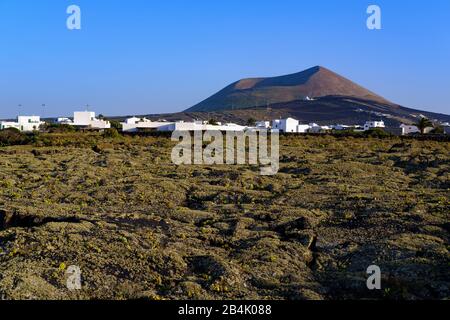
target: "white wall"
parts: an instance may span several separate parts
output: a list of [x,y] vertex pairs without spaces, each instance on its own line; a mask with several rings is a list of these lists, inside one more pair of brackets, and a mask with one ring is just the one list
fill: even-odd
[[95,120],[95,112],[92,112],[85,111],[81,112],[74,112],[74,125],[79,126],[88,126],[92,123],[91,122]]

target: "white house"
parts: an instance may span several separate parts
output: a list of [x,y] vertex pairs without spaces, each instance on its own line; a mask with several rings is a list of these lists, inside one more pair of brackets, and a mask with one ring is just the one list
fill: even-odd
[[302,124],[298,124],[300,125],[297,125],[297,129],[296,132],[299,133],[307,133],[309,131],[310,127],[309,125]]
[[364,126],[364,131],[368,131],[368,130],[376,128],[384,128],[386,127],[384,121],[367,121]]
[[322,132],[331,130],[331,127],[327,126],[321,126],[315,123],[310,123],[312,124],[309,124],[310,129],[308,131],[312,133],[322,133]]
[[299,122],[299,121],[292,118],[286,118],[288,119],[284,119],[274,120],[272,123],[272,129],[277,130],[284,133],[297,133]]
[[331,127],[327,126],[323,126],[319,125],[316,123],[311,123],[307,126],[309,126],[309,128],[308,132],[313,133],[322,133],[322,132],[331,130]]
[[155,122],[145,118],[132,117],[125,120],[125,122],[121,123],[123,132],[136,132],[140,130],[153,130],[151,129],[157,130],[162,127],[167,126],[173,124],[168,122],[162,121],[155,121]]
[[145,118],[132,117],[127,119],[126,119],[124,123],[127,124],[136,124],[140,122],[146,121],[150,121],[149,120]]
[[402,135],[407,135],[416,133],[420,133],[420,131],[418,127],[413,125],[409,125],[403,124],[399,127],[402,129]]
[[2,130],[10,128],[14,128],[18,130],[20,130],[21,127],[19,123],[17,122],[2,121],[1,123],[0,121],[0,130]]
[[80,127],[84,127],[92,129],[107,129],[111,128],[111,125],[109,121],[107,121],[101,120],[96,118],[95,113],[96,112],[85,111],[81,111],[83,112],[74,112],[74,120],[72,124],[71,122],[71,125]]
[[0,122],[0,128],[1,130],[9,128],[15,128],[21,131],[28,132],[39,130],[40,126],[45,123],[41,121],[39,116],[18,116],[16,122]]
[[[402,135],[407,135],[411,134],[420,133],[420,129],[417,126],[413,125],[409,125],[403,124],[399,127],[402,129]],[[427,127],[426,129],[425,127],[424,133],[427,134],[434,130],[434,127]]]

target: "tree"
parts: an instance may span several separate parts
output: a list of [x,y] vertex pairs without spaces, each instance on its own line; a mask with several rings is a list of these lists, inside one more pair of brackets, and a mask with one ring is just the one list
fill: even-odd
[[255,126],[256,124],[256,120],[252,118],[249,118],[247,121],[247,125],[250,126]]
[[425,132],[426,128],[433,127],[433,125],[431,121],[428,118],[422,117],[421,118],[416,125],[419,130],[420,130],[421,134],[424,134]]
[[111,128],[116,128],[114,129],[118,130],[122,129],[122,126],[120,122],[115,120],[109,120],[111,125]]
[[445,132],[444,128],[443,127],[438,125],[439,126],[435,126],[433,130],[430,132],[433,134],[444,134]]
[[15,128],[5,128],[7,129],[0,130],[0,146],[1,146],[24,145],[30,142],[29,136],[19,130]]
[[387,132],[381,128],[373,128],[369,130],[364,132],[364,135],[368,137],[379,138],[389,137],[392,135],[388,132]]
[[214,119],[210,119],[208,122],[208,124],[212,125],[216,125],[219,123]]
[[119,137],[120,137],[120,135],[117,129],[113,128],[107,128],[109,129],[105,129],[103,135],[106,138],[111,138],[115,139]]

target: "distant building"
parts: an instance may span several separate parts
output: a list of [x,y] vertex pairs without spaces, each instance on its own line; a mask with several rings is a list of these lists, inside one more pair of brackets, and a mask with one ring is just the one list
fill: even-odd
[[309,131],[310,127],[309,125],[302,124],[298,124],[300,125],[297,125],[297,129],[296,132],[299,133],[307,133]]
[[367,121],[364,126],[364,131],[367,131],[376,128],[382,128],[384,129],[386,127],[384,121]]
[[73,121],[69,118],[63,117],[59,117],[61,118],[57,118],[56,122],[59,124],[73,124]]
[[138,118],[134,117],[128,119],[122,123],[122,128],[124,132],[136,132],[146,130],[151,130],[163,132],[184,131],[230,131],[243,131],[248,128],[246,127],[231,123],[223,124],[219,122],[216,125],[208,124],[208,121],[200,121],[188,122],[180,121],[176,122],[158,121],[153,121],[143,118]]
[[29,132],[39,130],[40,126],[45,123],[41,121],[39,116],[18,116],[16,122],[7,122],[9,121],[0,122],[0,128],[1,130],[9,128],[15,128],[21,131],[25,132]]
[[407,135],[416,133],[420,133],[420,131],[418,127],[413,125],[410,125],[402,124],[400,127],[402,131],[401,135]]
[[133,117],[125,120],[125,122],[121,123],[123,132],[135,132],[147,130],[158,130],[159,128],[173,124],[165,121],[152,121],[148,119],[144,118]]
[[357,127],[358,126],[352,126],[346,125],[339,124],[335,125],[332,125],[331,128],[333,130],[340,131],[353,129]]
[[109,121],[101,120],[96,118],[95,113],[95,112],[86,111],[82,111],[80,112],[74,112],[74,118],[73,123],[69,123],[73,126],[85,128],[90,129],[95,129],[99,130],[112,128],[111,127],[111,125]]
[[259,121],[257,122],[256,123],[256,128],[259,129],[269,129],[270,127],[270,121]]
[[229,123],[217,125],[211,125],[206,122],[200,121],[193,122],[178,122],[167,124],[158,128],[158,131],[171,131],[169,132],[177,131],[212,131],[233,132],[241,132],[246,131],[247,127],[239,125],[233,123]]
[[[400,127],[402,131],[401,135],[405,135],[421,133],[419,128],[418,127],[414,125],[410,125],[402,124]],[[427,127],[426,129],[425,127],[424,133],[427,134],[433,131],[434,129],[434,127]]]
[[278,130],[283,133],[297,133],[299,122],[299,121],[292,118],[286,118],[288,119],[284,119],[274,120],[272,123],[272,129],[277,130]]
[[321,133],[332,130],[331,129],[331,127],[327,126],[321,126],[315,123],[310,123],[308,132],[313,133]]

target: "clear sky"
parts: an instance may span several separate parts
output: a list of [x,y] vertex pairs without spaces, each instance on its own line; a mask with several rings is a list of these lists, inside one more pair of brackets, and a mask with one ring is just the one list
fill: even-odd
[[[92,110],[108,115],[121,115],[159,113],[181,111],[197,103],[232,82],[245,77],[273,76],[297,72],[316,65],[322,65],[397,103],[410,107],[450,114],[450,0],[313,0],[159,0],[0,0],[0,118],[15,117],[18,113],[48,116],[65,116],[89,104]],[[382,10],[382,31],[369,31],[366,26],[366,10],[369,4],[378,4]],[[66,8],[73,3],[81,7],[82,14],[82,29],[71,31],[66,28]]]

